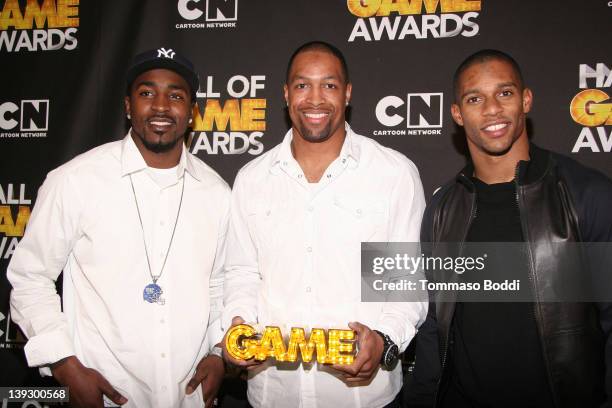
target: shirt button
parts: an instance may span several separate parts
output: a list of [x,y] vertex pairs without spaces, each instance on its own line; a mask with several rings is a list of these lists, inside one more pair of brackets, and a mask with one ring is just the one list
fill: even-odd
[[356,212],[359,216],[360,215],[362,214],[362,210],[361,209],[357,209]]
[[342,163],[345,163],[346,161],[346,159],[342,159]]
[[312,247],[308,246],[310,247],[307,247],[307,252],[312,252]]
[[164,319],[160,319],[160,323],[163,324],[165,323],[165,320]]
[[166,357],[166,354],[165,353],[161,353],[161,357],[164,358]]
[[309,212],[311,212],[315,209],[314,208],[313,206],[309,206],[308,209]]
[[306,292],[309,293],[311,292],[311,287],[306,287]]
[[285,160],[282,164],[284,165],[282,166],[286,166],[287,164],[287,163]]
[[165,224],[165,223],[163,220],[159,222],[160,226],[164,226]]
[[331,178],[333,176],[331,174],[327,174],[327,178]]

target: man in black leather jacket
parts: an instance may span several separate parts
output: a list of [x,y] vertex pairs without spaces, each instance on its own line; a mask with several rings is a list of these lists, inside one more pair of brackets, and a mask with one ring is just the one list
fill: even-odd
[[454,80],[455,101],[451,109],[454,121],[464,128],[471,161],[455,178],[436,192],[428,206],[423,219],[421,237],[423,242],[432,242],[434,256],[439,242],[525,242],[527,250],[521,261],[534,301],[519,303],[460,303],[456,294],[449,297],[433,293],[427,321],[419,330],[413,384],[407,389],[410,401],[443,407],[517,406],[552,407],[591,407],[604,405],[612,394],[612,362],[612,304],[600,302],[543,302],[551,292],[580,278],[586,268],[577,258],[561,251],[555,251],[551,243],[612,242],[612,182],[603,175],[568,158],[539,148],[529,143],[525,121],[532,102],[532,92],[524,86],[520,69],[512,57],[497,50],[482,50],[468,57],[457,69]]

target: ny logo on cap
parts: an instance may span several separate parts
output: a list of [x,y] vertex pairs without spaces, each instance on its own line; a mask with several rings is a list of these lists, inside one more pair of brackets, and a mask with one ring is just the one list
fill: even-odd
[[166,50],[165,48],[161,48],[157,50],[158,52],[157,58],[162,57],[173,59],[174,55],[175,57],[175,52],[171,49]]

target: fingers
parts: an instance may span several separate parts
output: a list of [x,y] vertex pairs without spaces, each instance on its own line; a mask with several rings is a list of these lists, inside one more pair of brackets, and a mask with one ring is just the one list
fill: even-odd
[[363,371],[358,373],[354,375],[346,373],[341,374],[341,379],[346,382],[350,383],[355,382],[369,381],[373,376],[376,370],[366,370],[368,371]]
[[369,327],[362,324],[358,322],[349,322],[348,326],[356,332],[356,337],[358,345],[360,350],[365,348],[365,343],[371,333],[371,329]]
[[256,367],[262,364],[264,362],[262,361],[258,361],[253,358],[249,360],[237,360],[226,354],[224,354],[225,359],[228,364],[231,364],[238,367],[246,369],[251,369]]
[[263,361],[252,360],[251,362],[251,360],[247,362],[248,364],[249,365],[244,365],[241,367],[248,369],[246,370],[251,371],[259,367],[263,362]]
[[217,356],[208,356],[201,360],[196,369],[196,371],[186,387],[186,393],[190,394],[196,389],[198,385],[201,385],[202,392],[204,400],[209,407],[212,402],[206,402],[215,398],[225,373],[224,362]]
[[343,378],[343,381],[349,384],[359,383],[368,382],[372,377],[372,375],[365,377],[347,377]]
[[371,330],[366,326],[364,325],[359,322],[349,322],[348,324],[349,328],[350,328],[357,333],[358,336],[360,334],[367,330]]
[[215,385],[212,383],[215,381],[210,380],[207,378],[201,383],[203,396],[205,400],[207,400],[211,399],[216,396],[217,391]]
[[189,395],[193,393],[198,386],[206,377],[206,375],[199,372],[199,370],[195,370],[197,371],[188,383],[186,387],[186,394]]
[[109,383],[101,374],[97,373],[98,375],[98,386],[101,392],[114,402],[116,404],[121,405],[126,404],[128,400],[123,396],[115,389]]
[[366,363],[361,366],[359,370],[354,370],[351,372],[344,375],[345,378],[355,378],[366,379],[370,378],[376,369],[378,365],[374,365],[369,361],[366,362]]
[[239,316],[234,316],[232,320],[232,327],[237,325],[245,323],[244,319],[243,318]]
[[[202,359],[199,363],[193,376],[188,383],[186,387],[186,394],[188,395],[194,392],[198,385],[202,383],[208,376],[210,372],[210,368],[211,358],[218,359],[218,357],[214,356],[209,356]],[[203,386],[203,393],[205,390]],[[206,395],[206,393],[203,394]]]
[[224,346],[223,348],[223,357],[225,361],[229,364],[243,368],[247,368],[251,366],[255,366],[259,365],[264,361],[259,361],[252,358],[248,360],[239,360],[234,358],[229,354],[225,348]]
[[348,365],[341,365],[335,364],[331,367],[342,372],[351,377],[356,376],[361,372],[365,365],[368,361],[368,356],[365,355],[365,353],[358,353],[355,359],[352,364]]
[[240,360],[239,360],[230,359],[225,362],[230,365],[234,367],[236,367],[240,369],[248,369],[254,367],[255,367],[261,364],[261,362],[253,360],[244,361]]
[[368,339],[371,333],[371,329],[369,327],[357,322],[351,322],[347,325],[356,332],[359,345],[359,350],[352,364],[348,365],[332,365],[333,368],[343,373],[343,379],[348,383],[365,381],[370,379],[378,366],[378,361],[370,361],[373,359],[372,344]]
[[207,376],[203,382],[201,383],[202,387],[202,391],[206,406],[207,407],[211,406],[212,402],[215,398],[218,392],[219,388],[221,384],[221,379],[216,380],[211,376]]
[[342,377],[344,381],[351,382],[358,382],[370,379],[376,370],[377,365],[373,365],[369,360],[364,363],[360,365],[358,369],[355,365],[346,366],[340,365],[333,365],[332,367],[337,370],[343,372]]
[[349,375],[355,375],[355,374],[352,368],[348,368],[352,366],[350,366],[334,364],[335,365],[331,365],[331,369],[332,368],[343,373],[344,376]]

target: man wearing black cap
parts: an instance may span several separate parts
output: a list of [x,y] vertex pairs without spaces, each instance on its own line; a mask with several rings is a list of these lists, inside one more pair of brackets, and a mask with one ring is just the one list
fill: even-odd
[[[49,173],[41,189],[26,233],[11,261],[7,275],[13,287],[10,312],[29,339],[24,349],[29,365],[41,368],[41,374],[52,375],[62,384],[69,387],[72,406],[197,407],[212,405],[225,370],[217,346],[222,337],[218,319],[222,302],[223,277],[222,272],[229,203],[229,187],[212,169],[188,152],[183,142],[191,117],[199,82],[192,64],[172,49],[161,48],[137,55],[127,75],[126,115],[132,126],[124,140],[109,143],[85,153]],[[62,304],[54,284],[63,269],[63,291]]]

